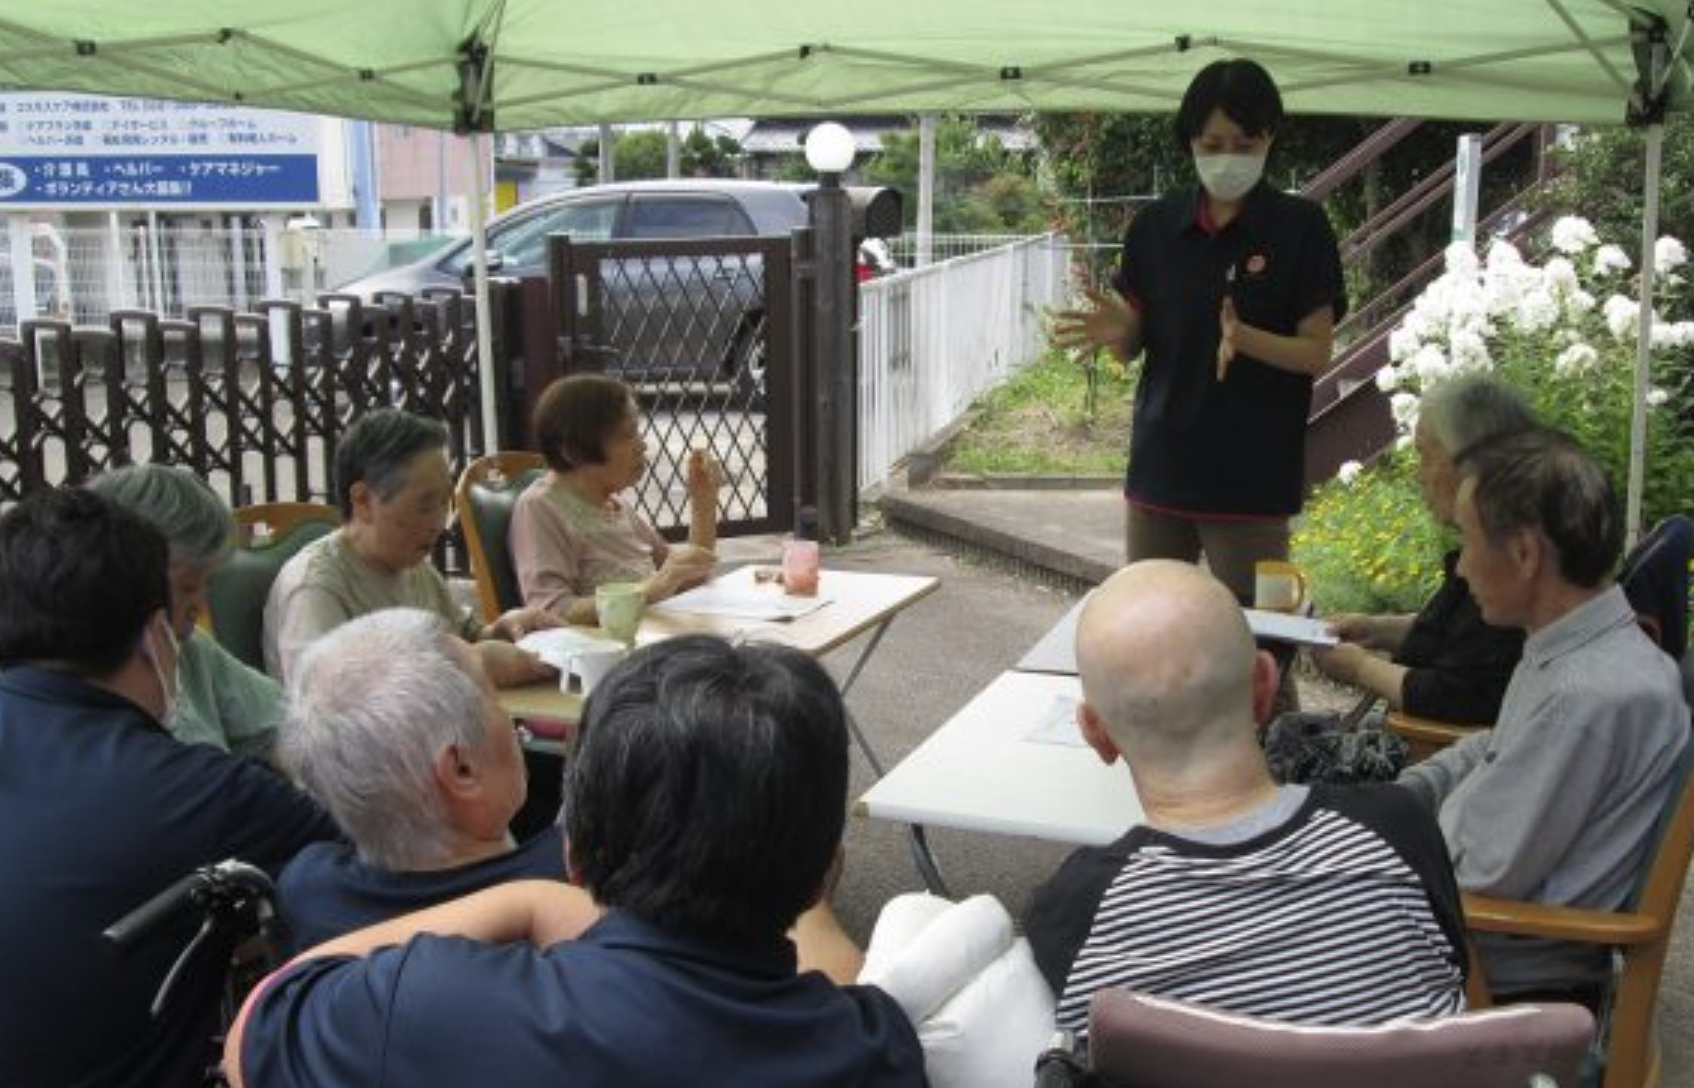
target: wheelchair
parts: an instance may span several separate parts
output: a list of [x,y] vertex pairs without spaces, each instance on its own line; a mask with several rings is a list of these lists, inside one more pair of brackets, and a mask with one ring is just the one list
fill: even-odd
[[225,1085],[221,1064],[223,1038],[250,989],[284,960],[285,936],[275,905],[276,891],[273,881],[262,869],[231,859],[199,868],[164,889],[107,928],[101,936],[121,952],[140,943],[164,925],[184,916],[199,918],[199,926],[161,980],[149,1010],[154,1021],[163,1017],[186,988],[185,980],[203,977],[205,972],[223,970],[224,980],[217,997],[217,1032],[207,1040],[207,1062],[200,1082],[209,1087]]

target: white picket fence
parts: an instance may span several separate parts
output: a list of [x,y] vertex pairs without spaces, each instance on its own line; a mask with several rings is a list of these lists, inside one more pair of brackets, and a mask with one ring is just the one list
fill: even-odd
[[977,395],[1037,359],[1045,348],[1047,314],[1067,300],[1071,248],[1061,236],[1051,234],[1029,238],[865,283],[860,286],[859,362],[860,366],[858,483],[861,489],[883,483],[901,459],[964,412]]

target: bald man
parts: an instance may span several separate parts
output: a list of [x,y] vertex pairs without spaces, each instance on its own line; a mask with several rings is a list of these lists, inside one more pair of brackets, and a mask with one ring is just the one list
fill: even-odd
[[1085,607],[1076,637],[1084,699],[1076,713],[1083,736],[1107,764],[1125,760],[1146,817],[1110,846],[1081,848],[1034,895],[1025,926],[1039,965],[1059,997],[1058,1026],[1084,1036],[1090,998],[1100,987],[1121,986],[1245,1014],[1316,1025],[1359,1025],[1453,1013],[1463,1008],[1464,938],[1457,888],[1440,831],[1424,806],[1398,787],[1279,786],[1271,779],[1256,737],[1279,684],[1275,662],[1255,646],[1238,603],[1224,586],[1190,563],[1156,560],[1131,564],[1100,586]]

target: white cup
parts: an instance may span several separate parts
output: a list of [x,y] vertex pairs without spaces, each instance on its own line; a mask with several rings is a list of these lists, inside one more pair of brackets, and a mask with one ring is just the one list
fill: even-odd
[[581,692],[586,697],[629,653],[628,647],[620,643],[607,640],[600,640],[585,644],[571,653],[566,668],[561,670],[561,690],[569,692],[572,676],[580,678]]

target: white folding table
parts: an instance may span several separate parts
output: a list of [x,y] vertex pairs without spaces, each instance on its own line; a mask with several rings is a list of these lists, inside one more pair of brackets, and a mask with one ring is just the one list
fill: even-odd
[[[1075,734],[1071,744],[1031,736],[1060,700],[1074,704],[1081,692],[1076,677],[1009,671],[999,676],[860,798],[855,810],[864,816],[906,822],[917,832],[926,826],[1025,836],[1070,843],[1100,845],[1114,841],[1143,817],[1130,772],[1121,762],[1108,766]],[[914,836],[914,855],[927,887],[941,894],[946,887],[922,837]]]

